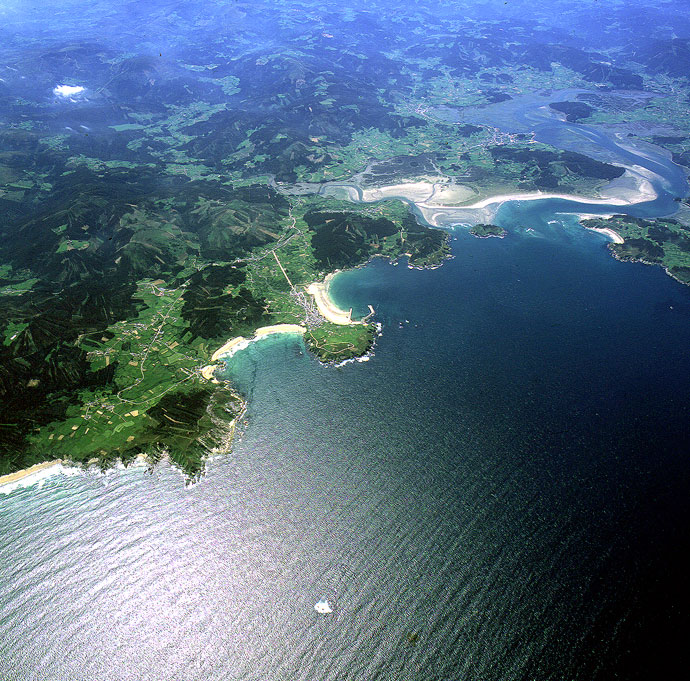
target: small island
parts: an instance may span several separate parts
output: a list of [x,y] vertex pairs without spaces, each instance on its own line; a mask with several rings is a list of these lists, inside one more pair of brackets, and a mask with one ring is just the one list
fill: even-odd
[[503,238],[507,233],[505,229],[499,226],[491,224],[480,223],[473,226],[470,230],[470,234],[478,238],[487,238],[494,237]]

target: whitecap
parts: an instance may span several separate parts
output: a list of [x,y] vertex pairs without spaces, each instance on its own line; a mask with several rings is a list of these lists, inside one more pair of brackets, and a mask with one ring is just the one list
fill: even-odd
[[314,608],[318,613],[323,614],[329,614],[333,612],[327,599],[323,599],[315,604]]
[[30,487],[37,484],[39,489],[42,489],[46,479],[56,475],[63,475],[70,476],[77,475],[82,473],[81,469],[68,466],[64,466],[58,462],[56,464],[36,471],[18,480],[0,485],[0,494],[9,494],[18,489]]

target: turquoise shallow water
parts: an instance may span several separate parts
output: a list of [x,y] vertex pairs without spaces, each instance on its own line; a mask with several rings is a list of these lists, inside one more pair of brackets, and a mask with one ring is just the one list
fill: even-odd
[[[211,462],[206,478],[187,490],[178,474],[163,466],[151,476],[140,471],[48,480],[41,489],[18,490],[3,498],[0,519],[0,679],[550,679],[635,678],[647,651],[669,655],[682,591],[677,553],[687,536],[687,465],[683,445],[688,435],[690,292],[659,269],[617,262],[607,254],[604,237],[549,222],[544,215],[534,232],[514,231],[505,239],[478,240],[456,231],[454,258],[436,271],[417,271],[379,261],[335,279],[334,297],[364,313],[371,302],[384,328],[371,361],[335,368],[318,365],[294,336],[266,340],[237,355],[230,372],[250,398],[249,425],[231,455]],[[332,615],[318,615],[312,606],[324,597],[334,606]]]

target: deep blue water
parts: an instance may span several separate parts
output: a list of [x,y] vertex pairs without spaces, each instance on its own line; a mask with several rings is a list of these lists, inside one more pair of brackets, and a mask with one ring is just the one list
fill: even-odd
[[[688,431],[690,291],[655,268],[613,260],[601,236],[553,224],[534,232],[514,231],[505,239],[477,240],[458,230],[453,259],[436,271],[417,271],[379,261],[335,279],[334,297],[364,313],[371,302],[384,326],[371,361],[335,368],[318,365],[295,338],[272,338],[236,355],[230,373],[251,398],[247,429],[229,457],[214,461],[202,483],[188,490],[165,465],[152,477],[137,471],[98,477],[52,478],[40,489],[18,490],[3,500],[0,559],[18,567],[0,588],[2,655],[1,678],[34,679],[39,660],[47,678],[248,679],[605,679],[647,677],[646,654],[677,656],[669,635],[678,626],[683,592],[678,552],[687,538]],[[335,608],[332,616],[317,616],[312,605],[325,596]]]

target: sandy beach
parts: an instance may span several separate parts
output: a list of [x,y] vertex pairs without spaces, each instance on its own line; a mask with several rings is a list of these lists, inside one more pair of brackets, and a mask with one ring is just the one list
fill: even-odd
[[626,170],[626,184],[621,183],[603,187],[600,193],[603,198],[591,198],[574,195],[542,192],[516,193],[489,197],[472,204],[463,205],[462,208],[473,209],[485,208],[490,205],[507,201],[525,201],[555,198],[568,200],[576,202],[600,205],[605,204],[624,206],[654,200],[657,196],[652,185],[643,175],[644,169],[635,166],[635,173]]
[[542,192],[532,192],[528,193],[520,193],[500,195],[489,197],[472,204],[465,205],[461,208],[474,209],[478,209],[485,208],[494,204],[500,204],[509,201],[526,201],[546,199],[563,199],[594,204],[603,204],[626,205],[628,202],[617,198],[603,199],[588,198],[574,195],[561,194]]
[[611,239],[613,243],[621,244],[624,243],[624,240],[619,233],[614,230],[610,228],[600,228],[586,227],[586,229],[597,232],[603,234],[607,236]]
[[36,481],[52,473],[50,469],[57,466],[61,466],[62,460],[54,460],[52,461],[44,462],[16,472],[0,476],[0,487],[21,481],[25,483],[31,482],[25,478],[35,477]]
[[208,365],[202,368],[201,373],[202,377],[212,382],[217,382],[214,376],[216,368],[216,365]]
[[[239,350],[248,347],[249,344],[265,337],[276,334],[284,334],[289,333],[303,335],[306,331],[306,327],[296,324],[278,324],[269,326],[258,328],[251,339],[240,336],[231,339],[212,354],[211,361],[216,362],[219,358],[227,359]],[[213,380],[213,376],[217,367],[214,365],[208,365],[203,368],[201,372],[202,376],[208,380]]]
[[254,340],[268,335],[288,333],[299,334],[304,334],[307,329],[303,326],[295,324],[278,324],[269,326],[258,328],[254,335]]
[[246,342],[245,338],[241,336],[229,340],[222,346],[213,353],[211,360],[213,362],[217,361],[221,356],[231,353],[232,349],[241,343]]
[[[79,475],[84,472],[83,464],[58,459],[37,464],[30,467],[13,473],[0,476],[0,494],[7,494],[20,487],[27,487],[40,482],[55,475],[65,475],[70,476]],[[125,466],[121,461],[117,460],[116,467],[119,469],[148,466],[149,460],[145,454],[139,454],[134,461]],[[93,458],[86,463],[86,467],[99,466],[99,459]]]
[[331,279],[337,273],[332,273],[327,276],[323,283],[312,283],[306,288],[306,292],[313,296],[318,309],[321,315],[329,321],[337,325],[351,325],[360,323],[351,320],[351,310],[345,311],[336,306],[330,297],[328,291]]

